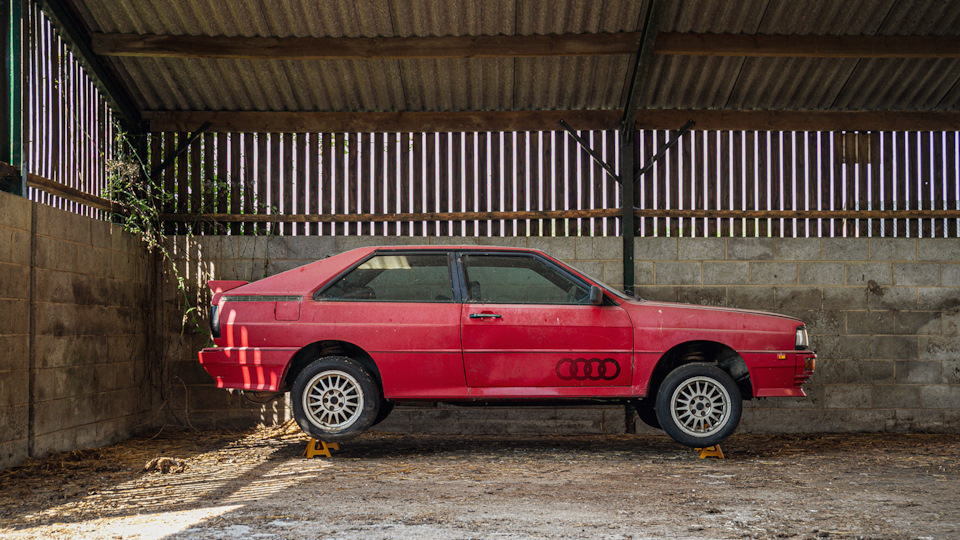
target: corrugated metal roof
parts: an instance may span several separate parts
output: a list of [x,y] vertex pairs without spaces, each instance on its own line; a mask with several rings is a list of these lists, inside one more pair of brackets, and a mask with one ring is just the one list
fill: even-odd
[[[632,65],[632,55],[609,56],[485,59],[287,61],[149,58],[110,58],[144,110],[200,110],[325,111],[611,109],[623,107],[624,82]],[[452,4],[447,0],[358,0],[350,2],[317,2],[313,0],[140,0],[131,3],[112,0],[77,0],[78,10],[93,32],[181,35],[304,37],[356,37],[580,33],[637,31],[646,8],[644,0],[490,0]],[[897,110],[957,110],[960,105],[960,60],[771,58],[655,56],[649,74],[652,82],[641,97],[641,108],[660,108]],[[772,0],[679,0],[665,5],[660,31],[828,35],[960,35],[960,3],[937,0],[797,0],[792,2]]]

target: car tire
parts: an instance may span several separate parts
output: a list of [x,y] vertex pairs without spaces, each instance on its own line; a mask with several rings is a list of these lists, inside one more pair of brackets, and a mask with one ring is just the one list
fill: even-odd
[[658,391],[656,405],[657,417],[662,428],[671,438],[683,445],[700,448],[716,445],[727,439],[737,428],[742,413],[742,400],[738,386],[730,376],[716,365],[701,363],[693,363],[680,366],[667,375]]
[[394,408],[396,402],[385,400],[381,400],[379,409],[378,413],[371,426],[376,426],[387,418]]
[[341,442],[353,439],[371,426],[378,415],[382,400],[379,386],[369,372],[356,360],[340,356],[322,357],[310,364],[298,374],[290,391],[294,418],[303,431],[319,441],[328,442]]
[[655,429],[662,429],[655,409],[653,400],[643,399],[634,402],[634,408],[639,419],[648,426]]

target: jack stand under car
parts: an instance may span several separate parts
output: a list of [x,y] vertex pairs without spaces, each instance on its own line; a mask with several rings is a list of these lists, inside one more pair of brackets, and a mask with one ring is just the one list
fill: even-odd
[[724,455],[719,445],[715,445],[710,447],[702,448],[695,448],[693,449],[699,453],[699,459],[705,459],[708,457],[713,457],[719,459],[724,459]]
[[[339,451],[340,447],[339,443],[328,443],[315,439],[311,439],[306,448],[304,454],[305,457],[310,458],[321,456],[330,458],[332,457],[331,450],[335,450]],[[322,446],[318,449],[318,443]]]

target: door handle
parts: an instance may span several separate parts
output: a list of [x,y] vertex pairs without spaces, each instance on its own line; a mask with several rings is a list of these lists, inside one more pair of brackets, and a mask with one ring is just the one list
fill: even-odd
[[468,316],[472,319],[477,319],[494,318],[499,319],[503,317],[499,314],[487,313],[473,313]]

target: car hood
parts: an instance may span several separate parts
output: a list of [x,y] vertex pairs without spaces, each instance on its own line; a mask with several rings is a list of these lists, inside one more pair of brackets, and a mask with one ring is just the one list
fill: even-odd
[[669,309],[691,309],[703,311],[716,312],[754,316],[763,316],[779,318],[796,322],[802,324],[802,320],[791,316],[769,312],[736,308],[729,308],[713,306],[667,302],[659,302],[653,301],[642,300],[638,301],[631,301],[630,304]]

